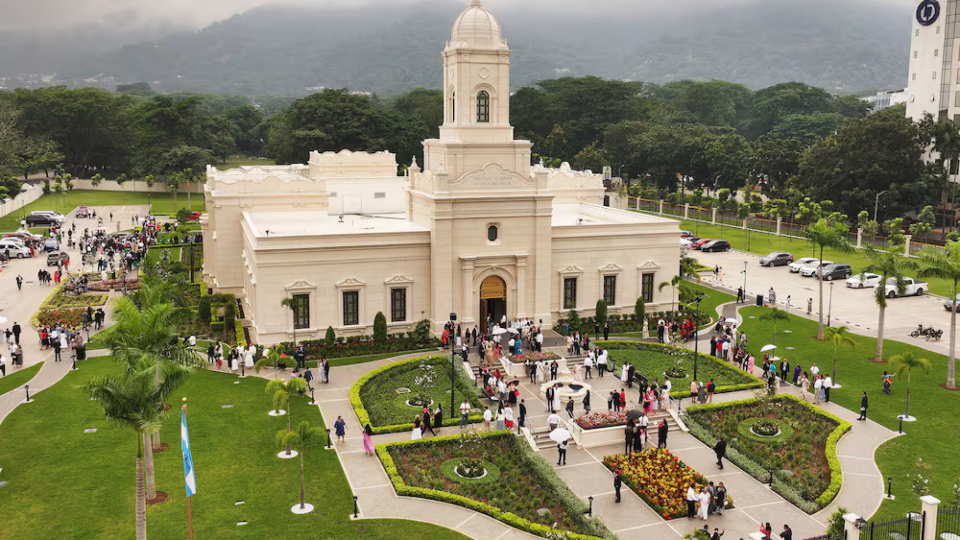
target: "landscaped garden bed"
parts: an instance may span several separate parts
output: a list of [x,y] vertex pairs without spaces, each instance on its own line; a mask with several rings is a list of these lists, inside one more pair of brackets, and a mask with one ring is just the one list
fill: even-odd
[[582,429],[589,430],[600,429],[626,425],[628,420],[625,412],[593,412],[578,417],[575,421]]
[[74,296],[68,296],[63,294],[59,294],[51,299],[47,304],[48,307],[64,308],[79,307],[86,307],[90,306],[95,307],[103,306],[107,302],[108,294],[92,293],[87,293]]
[[560,356],[551,352],[529,352],[510,356],[510,360],[514,363],[524,363],[528,360],[536,362],[541,361],[546,361],[561,360]]
[[[610,358],[614,361],[618,371],[625,361],[634,365],[638,375],[642,375],[651,381],[656,379],[662,382],[666,373],[681,372],[686,377],[671,377],[673,384],[672,397],[690,397],[689,389],[693,374],[694,352],[684,349],[651,343],[622,341],[601,341],[596,346],[608,349]],[[730,392],[763,387],[763,383],[757,378],[715,357],[700,354],[697,364],[697,377],[706,384],[712,378],[717,387],[716,393]]]
[[[612,471],[622,469],[622,481],[628,486],[658,514],[668,520],[686,516],[686,491],[692,484],[698,493],[707,486],[708,480],[667,450],[663,449],[648,448],[638,452],[605,456],[603,460],[604,465]],[[726,502],[728,508],[733,506],[733,500],[728,496]]]
[[[351,403],[362,425],[370,423],[375,433],[387,433],[412,430],[414,418],[420,416],[423,404],[429,404],[432,411],[438,403],[443,407],[444,426],[459,426],[459,406],[466,398],[476,410],[481,408],[481,393],[464,370],[459,359],[454,363],[456,392],[453,400],[458,410],[450,412],[450,359],[446,357],[423,357],[394,363],[374,370],[361,377],[352,387],[350,397]],[[482,421],[482,411],[476,411],[470,417],[471,422]]]
[[850,424],[794,396],[782,395],[774,397],[688,407],[684,418],[692,434],[708,445],[713,445],[720,435],[728,440],[728,459],[762,482],[769,482],[773,474],[773,489],[800,508],[809,513],[819,511],[835,497],[841,486],[842,476],[836,454],[836,445],[841,435],[850,429]]
[[[526,442],[507,431],[481,435],[452,436],[382,444],[377,446],[377,451],[398,495],[425,498],[459,505],[486,514],[511,526],[540,536],[583,540],[607,537],[610,533],[599,520],[586,517],[587,504],[576,496],[557,476],[549,464],[529,447]],[[484,470],[478,478],[465,478],[466,467],[472,475]]]

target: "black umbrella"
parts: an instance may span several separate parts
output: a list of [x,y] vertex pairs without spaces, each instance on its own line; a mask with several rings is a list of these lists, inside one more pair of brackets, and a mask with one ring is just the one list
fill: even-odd
[[642,415],[641,411],[637,409],[632,409],[627,412],[627,415],[626,415],[628,419],[639,419]]

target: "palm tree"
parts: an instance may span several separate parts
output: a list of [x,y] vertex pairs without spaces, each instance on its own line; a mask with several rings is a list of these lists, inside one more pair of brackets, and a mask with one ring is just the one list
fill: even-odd
[[[922,249],[918,254],[922,267],[918,275],[924,277],[932,276],[942,278],[952,282],[950,298],[956,302],[960,277],[960,242],[954,241],[948,241],[944,249],[933,248],[929,246]],[[957,311],[955,304],[951,314],[947,379],[946,385],[948,389],[955,389],[955,356]]]
[[895,295],[902,295],[905,291],[904,273],[908,269],[917,268],[916,264],[910,260],[895,253],[876,250],[871,246],[866,246],[866,254],[872,263],[861,271],[879,274],[881,278],[875,289],[874,297],[878,307],[879,316],[877,344],[875,356],[875,361],[882,362],[884,324],[887,302],[886,285],[889,283],[895,286],[895,293],[891,293],[891,297]]
[[[821,219],[815,223],[809,226],[804,230],[804,234],[819,251],[819,259],[822,263],[825,248],[831,248],[843,252],[849,252],[854,250],[847,240],[847,227],[840,223],[831,224],[825,219]],[[824,336],[823,303],[823,276],[819,278],[819,308],[818,339],[823,340]]]
[[[108,420],[133,430],[137,438],[137,448],[136,467],[137,472],[136,491],[136,540],[146,540],[146,497],[144,481],[144,451],[149,448],[149,433],[158,426],[165,414],[163,407],[156,406],[168,398],[189,376],[189,368],[169,363],[160,364],[141,359],[121,374],[99,377],[81,387],[82,391],[100,403]],[[162,384],[156,385],[156,371],[162,371]]]
[[297,300],[292,297],[286,297],[281,300],[281,306],[289,309],[293,318],[293,330],[294,348],[298,347],[297,346],[296,331],[296,310],[299,306]]
[[[103,342],[117,361],[126,367],[128,371],[133,370],[142,361],[153,364],[173,363],[182,366],[203,366],[200,358],[193,352],[180,345],[176,339],[174,322],[182,313],[170,303],[157,303],[161,294],[160,287],[147,291],[140,298],[143,309],[138,309],[136,304],[128,297],[121,297],[115,305],[114,316],[115,324],[101,332]],[[150,500],[156,498],[153,453],[161,448],[159,425],[151,431],[152,443],[148,445],[146,459],[147,481]],[[155,370],[156,384],[161,384],[162,370]],[[157,403],[162,409],[165,403]]]
[[831,327],[826,329],[827,337],[834,344],[833,367],[832,380],[836,382],[836,366],[839,347],[842,345],[847,345],[852,348],[856,348],[856,343],[851,337],[848,326],[841,326],[839,327]]
[[676,287],[682,282],[682,278],[680,275],[676,275],[669,281],[662,282],[658,287],[658,290],[661,291],[668,286],[672,287],[672,296],[671,311],[675,311],[675,295]]
[[891,358],[891,363],[894,373],[899,376],[906,375],[907,381],[906,406],[905,416],[909,417],[910,392],[910,375],[912,370],[916,368],[920,369],[925,373],[929,373],[931,369],[931,362],[925,358],[915,358],[912,353],[907,352],[901,355],[897,355]]
[[776,345],[775,338],[776,340],[777,326],[777,322],[783,320],[789,320],[789,316],[786,311],[777,308],[773,308],[767,310],[764,314],[759,317],[759,320],[768,320],[773,322],[772,344]]
[[[285,406],[289,403],[290,396],[296,396],[307,390],[308,384],[305,379],[296,377],[286,381],[280,379],[276,379],[268,382],[265,389],[266,393],[273,396],[273,401],[274,411],[277,413]],[[291,426],[290,411],[291,407],[286,407],[287,432],[291,431]],[[286,449],[286,454],[290,456],[291,446],[287,444]]]
[[256,362],[254,368],[256,373],[259,373],[261,369],[272,365],[275,369],[275,378],[277,378],[279,373],[279,365],[280,355],[276,348],[269,348],[268,351],[267,357],[263,358]]
[[325,432],[319,428],[313,428],[308,421],[302,421],[298,426],[297,431],[283,430],[278,431],[276,437],[278,447],[287,447],[289,453],[290,445],[295,445],[299,447],[300,461],[300,508],[305,509],[304,468],[304,458],[305,450],[311,441],[318,439]]

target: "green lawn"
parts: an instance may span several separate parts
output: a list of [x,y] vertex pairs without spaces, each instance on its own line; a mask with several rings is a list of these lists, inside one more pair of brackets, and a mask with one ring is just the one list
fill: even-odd
[[[117,206],[141,204],[151,204],[151,214],[174,214],[180,208],[187,208],[188,197],[186,193],[177,194],[175,201],[173,193],[116,192],[85,190],[76,190],[58,195],[54,194],[46,195],[24,207],[23,214],[28,216],[32,211],[45,210],[53,210],[65,214],[80,205],[95,206]],[[19,228],[20,220],[18,212],[0,218],[0,231],[13,231]],[[204,212],[204,197],[199,194],[193,194],[190,198],[192,211]]]
[[[814,253],[809,241],[759,232],[747,232],[740,228],[716,225],[711,225],[689,220],[681,220],[681,228],[690,231],[701,238],[720,239],[728,240],[734,249],[751,252],[760,255],[765,255],[774,251],[786,251],[792,253],[795,258],[820,256],[818,252]],[[836,262],[844,262],[851,265],[855,274],[870,263],[864,252],[842,253],[832,249],[826,249],[823,258]],[[929,292],[950,297],[951,283],[938,278],[922,279],[930,284]],[[700,262],[710,266],[711,254],[702,254],[695,251],[690,254]],[[911,273],[915,278],[916,272]]]
[[43,364],[43,361],[37,364],[14,372],[9,361],[5,365],[7,376],[0,378],[0,395],[4,394],[30,381],[39,371]]
[[[666,371],[671,368],[678,367],[687,373],[685,378],[671,378],[673,384],[672,397],[686,397],[690,395],[690,388],[694,371],[692,351],[638,342],[608,341],[598,343],[598,346],[607,348],[611,359],[615,362],[616,368],[614,375],[619,378],[621,367],[625,361],[634,365],[638,374],[646,377],[652,382],[655,378],[662,382]],[[696,367],[698,380],[706,382],[713,379],[719,390],[728,391],[746,389],[746,385],[750,387],[759,387],[763,385],[760,380],[734,367],[730,364],[701,353]]]
[[[243,379],[206,371],[195,374],[170,400],[174,404],[187,395],[190,433],[198,488],[192,503],[196,538],[306,538],[329,539],[354,538],[375,539],[416,538],[425,540],[466,539],[456,532],[420,523],[395,520],[349,521],[354,502],[336,453],[317,447],[306,452],[306,499],[318,507],[313,513],[297,517],[288,510],[299,501],[299,460],[278,460],[274,436],[286,420],[268,416],[269,400],[264,393],[265,380],[254,378]],[[0,479],[9,482],[0,492],[0,503],[4,509],[2,538],[13,540],[38,538],[127,539],[134,536],[135,468],[136,441],[131,431],[106,423],[99,405],[80,393],[76,387],[117,367],[107,356],[80,363],[80,370],[37,396],[35,403],[15,409],[0,426],[0,460],[5,468]],[[179,448],[179,415],[176,405],[163,425],[162,436],[172,448],[156,456],[158,489],[171,495],[169,501],[147,508],[147,530],[151,538],[186,538],[182,458]],[[294,423],[306,418],[317,426],[324,426],[318,409],[296,398],[292,405]],[[84,428],[97,428],[97,433],[84,433]],[[238,527],[237,521],[247,521],[249,525]]]
[[[926,474],[932,494],[944,501],[952,500],[952,486],[960,481],[960,463],[957,459],[955,415],[960,409],[960,392],[949,392],[939,387],[945,383],[947,358],[914,346],[890,340],[884,340],[884,357],[889,357],[907,352],[931,361],[933,368],[930,374],[913,373],[910,411],[919,421],[903,424],[906,435],[887,442],[877,451],[876,460],[884,478],[893,477],[894,501],[884,501],[874,519],[886,520],[902,517],[906,512],[919,510],[918,497],[910,491],[911,479],[917,458],[921,458],[932,467]],[[890,370],[890,365],[869,362],[867,358],[873,356],[876,339],[853,335],[857,348],[841,348],[838,357],[836,382],[844,387],[831,392],[832,401],[859,414],[861,391],[867,391],[870,402],[869,417],[894,431],[898,428],[897,415],[904,413],[906,381],[898,377],[894,379],[892,395],[882,395],[881,376],[884,370]],[[790,315],[790,322],[781,321],[778,326],[777,344],[782,355],[793,365],[799,361],[805,371],[815,360],[825,374],[832,370],[833,347],[830,343],[816,341],[817,322]],[[772,323],[757,319],[767,308],[750,307],[740,311],[744,318],[742,329],[750,335],[755,350],[771,336]]]

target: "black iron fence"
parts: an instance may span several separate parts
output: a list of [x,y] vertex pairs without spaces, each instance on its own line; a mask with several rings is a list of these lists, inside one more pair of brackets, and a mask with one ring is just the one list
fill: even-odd
[[888,540],[892,539],[903,540],[922,540],[925,514],[914,513],[907,517],[900,519],[881,523],[873,522],[864,524],[860,531],[860,540]]
[[951,538],[951,533],[953,538],[960,537],[960,510],[939,510],[936,527],[936,538]]

